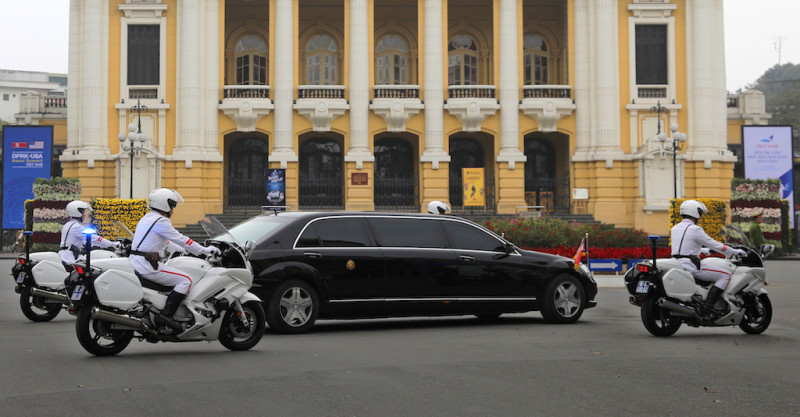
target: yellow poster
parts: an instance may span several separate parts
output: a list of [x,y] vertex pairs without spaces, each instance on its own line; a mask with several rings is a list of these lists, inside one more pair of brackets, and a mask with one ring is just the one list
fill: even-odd
[[463,196],[463,204],[465,207],[470,206],[485,206],[484,175],[484,168],[462,168]]

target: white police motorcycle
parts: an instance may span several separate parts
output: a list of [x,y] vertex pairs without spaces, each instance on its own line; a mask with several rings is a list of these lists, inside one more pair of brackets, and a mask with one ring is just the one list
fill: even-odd
[[[70,299],[75,284],[70,282],[68,278],[70,274],[65,268],[58,253],[50,251],[30,253],[30,242],[33,232],[27,231],[22,233],[26,237],[25,254],[18,257],[16,262],[12,269],[12,276],[16,283],[15,292],[20,295],[20,307],[25,317],[34,322],[45,322],[53,319],[64,309],[74,312],[77,307]],[[104,259],[119,258],[125,255],[123,251],[127,240],[128,246],[132,236],[124,236],[117,240],[123,242],[123,249],[118,251],[106,250],[94,250],[87,254],[95,259]],[[127,258],[121,258],[124,262],[128,263]]]
[[659,236],[651,236],[653,259],[636,263],[623,277],[629,296],[630,303],[641,308],[641,318],[646,329],[655,336],[672,336],[684,323],[693,327],[739,326],[747,334],[759,334],[764,332],[771,322],[772,312],[771,302],[765,289],[766,275],[763,259],[774,251],[774,245],[763,245],[756,251],[743,232],[736,227],[728,226],[727,234],[738,237],[745,245],[728,245],[748,252],[745,256],[728,259],[709,257],[701,260],[701,267],[725,271],[731,274],[731,280],[715,306],[719,313],[708,310],[703,303],[713,283],[697,280],[688,272],[684,270],[678,259],[670,258],[656,259],[656,241]]
[[247,350],[256,345],[263,335],[266,325],[265,316],[260,299],[248,291],[254,279],[248,259],[254,248],[254,243],[249,241],[242,245],[214,218],[206,218],[200,223],[211,238],[207,243],[220,249],[221,255],[213,257],[180,256],[168,260],[166,264],[187,273],[194,283],[173,318],[183,326],[179,332],[156,324],[156,317],[164,306],[171,287],[163,286],[139,277],[133,271],[96,263],[77,264],[76,269],[82,276],[82,292],[71,296],[82,300],[84,307],[80,309],[76,322],[76,335],[81,345],[87,352],[99,356],[113,355],[123,351],[135,336],[139,341],[158,342],[218,341],[231,350]]

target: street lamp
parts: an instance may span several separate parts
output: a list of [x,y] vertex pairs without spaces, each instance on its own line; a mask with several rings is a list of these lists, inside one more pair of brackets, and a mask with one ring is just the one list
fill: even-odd
[[[147,111],[147,107],[142,105],[139,99],[136,105],[129,110],[137,112],[138,123],[131,123],[128,127],[129,132],[126,136],[123,132],[118,136],[121,151],[130,151],[130,198],[133,199],[133,171],[134,155],[138,155],[144,145],[147,136],[141,131],[141,110]],[[126,138],[130,144],[126,146],[125,144]]]
[[[672,138],[668,137],[667,134],[659,131],[657,135],[659,141],[663,149],[673,154],[673,166],[674,188],[674,199],[677,199],[677,178],[676,157],[677,153],[683,149],[683,145],[687,139],[687,134],[678,131],[679,128],[677,123],[672,123],[670,127]],[[668,139],[671,143],[671,145],[667,144]]]

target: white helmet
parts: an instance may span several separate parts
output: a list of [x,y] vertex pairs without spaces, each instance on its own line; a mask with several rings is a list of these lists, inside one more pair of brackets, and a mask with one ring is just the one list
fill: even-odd
[[149,207],[163,212],[168,213],[176,206],[184,201],[178,192],[167,188],[160,188],[151,192],[148,197],[149,203]]
[[448,211],[450,211],[450,207],[446,204],[437,200],[433,200],[428,205],[428,212],[431,214],[444,214]]
[[78,218],[82,217],[85,211],[88,210],[89,212],[93,212],[89,204],[85,202],[77,200],[71,202],[67,204],[66,208],[66,212],[69,217],[74,218]]
[[704,204],[695,200],[686,200],[681,204],[680,209],[680,214],[698,219],[704,214],[708,212],[708,210]]

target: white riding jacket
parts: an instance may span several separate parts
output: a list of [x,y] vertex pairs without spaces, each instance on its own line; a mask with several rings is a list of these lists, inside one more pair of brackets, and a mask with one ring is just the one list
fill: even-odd
[[[184,248],[191,253],[195,255],[200,255],[203,251],[204,247],[190,238],[182,234],[173,227],[170,219],[155,211],[151,211],[138,222],[131,247],[132,250],[143,252],[158,252],[161,256],[169,244],[174,243]],[[141,273],[150,272],[152,269],[143,256],[131,254],[129,258],[135,269]]]
[[[84,259],[84,255],[78,253],[84,250],[86,238],[82,231],[88,226],[73,218],[62,227],[59,255],[62,262],[68,265],[73,265],[76,261]],[[114,243],[105,239],[96,234],[91,234],[92,247],[108,248]]]
[[[683,221],[674,226],[671,230],[671,253],[674,258],[677,255],[685,256],[688,255],[699,255],[701,247],[706,247],[717,252],[723,253],[727,256],[734,254],[735,249],[717,241],[707,235],[701,226],[697,225],[690,219],[684,219]],[[682,265],[687,271],[697,271],[697,268],[691,260],[687,258],[678,258]]]

